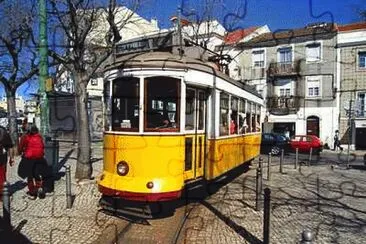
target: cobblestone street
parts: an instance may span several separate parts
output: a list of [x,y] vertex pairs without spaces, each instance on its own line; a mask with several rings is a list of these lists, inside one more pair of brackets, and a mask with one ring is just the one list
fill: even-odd
[[[302,167],[301,174],[298,169],[294,170],[294,164],[286,164],[284,168],[284,174],[280,174],[278,165],[272,167],[271,181],[266,180],[266,166],[264,172],[263,188],[267,187],[271,188],[271,222],[270,243],[298,243],[301,239],[301,234],[304,229],[310,229],[315,237],[315,243],[366,243],[366,207],[365,203],[366,191],[365,171],[351,169],[335,168],[333,171],[329,165]],[[192,212],[190,219],[184,231],[185,243],[262,243],[262,233],[263,211],[255,211],[255,165],[254,163],[250,170],[222,188],[215,194],[210,197]]]
[[[327,164],[322,165],[302,166],[300,173],[298,168],[294,170],[293,159],[288,157],[284,166],[284,174],[279,173],[278,157],[273,159],[271,181],[267,180],[267,165],[265,160],[263,170],[263,189],[268,186],[271,190],[271,220],[270,243],[298,243],[301,238],[301,234],[304,229],[310,229],[314,236],[315,243],[366,243],[366,207],[365,203],[366,189],[365,171],[340,167],[333,168]],[[60,152],[60,159],[71,165],[72,179],[72,191],[75,198],[72,209],[66,209],[65,183],[64,168],[61,169],[61,178],[56,181],[54,195],[48,196],[44,199],[30,200],[25,196],[26,186],[17,175],[17,166],[8,169],[8,179],[11,183],[14,192],[11,203],[12,223],[17,229],[33,243],[111,243],[116,241],[122,244],[120,231],[129,224],[127,220],[107,215],[99,211],[98,204],[100,196],[94,180],[77,184],[73,177],[75,166],[75,150],[70,154],[73,148],[68,145],[62,145]],[[178,243],[262,243],[263,210],[255,212],[255,177],[257,161],[254,162],[248,171],[221,187],[202,202],[196,202],[178,239]],[[163,232],[165,220],[146,221],[156,227],[144,226],[134,223],[123,236],[136,243],[143,243],[147,236],[154,236],[150,233],[142,233],[151,230],[157,231],[157,227],[161,226]],[[102,167],[101,144],[95,144],[93,148],[94,164],[94,176],[100,175]],[[138,232],[140,236],[130,236]],[[150,243],[154,243],[153,239],[149,239]],[[157,239],[156,243],[164,243]],[[69,155],[66,161],[65,155]],[[180,212],[185,210],[183,206]]]
[[[107,227],[110,231],[118,229],[118,226],[123,225],[125,222],[117,218],[106,215],[98,211],[98,203],[100,196],[94,180],[77,184],[74,178],[76,150],[71,144],[60,144],[60,161],[65,160],[71,167],[72,193],[75,197],[71,210],[66,208],[66,186],[64,173],[66,168],[62,167],[60,171],[61,178],[55,182],[55,189],[54,194],[43,199],[29,200],[26,195],[27,188],[25,183],[17,176],[17,165],[8,168],[8,181],[12,184],[11,188],[14,193],[11,202],[11,211],[12,225],[16,228],[33,243],[93,243],[102,233]],[[95,163],[93,165],[93,176],[98,176],[102,168],[101,150],[102,144],[95,144],[93,147],[93,154]],[[63,157],[68,154],[68,158]],[[20,159],[17,159],[18,164]]]

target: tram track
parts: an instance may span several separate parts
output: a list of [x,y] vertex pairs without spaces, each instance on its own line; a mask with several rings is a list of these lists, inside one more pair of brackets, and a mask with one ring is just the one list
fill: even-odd
[[185,200],[180,200],[179,206],[175,207],[173,214],[169,216],[164,215],[168,213],[162,213],[156,218],[142,220],[128,219],[121,216],[121,221],[125,222],[125,224],[115,236],[110,243],[126,244],[133,243],[149,243],[153,244],[158,243],[169,243],[173,244],[182,243],[184,239],[183,235],[185,226],[192,212],[199,204],[198,202],[194,203],[183,203]]

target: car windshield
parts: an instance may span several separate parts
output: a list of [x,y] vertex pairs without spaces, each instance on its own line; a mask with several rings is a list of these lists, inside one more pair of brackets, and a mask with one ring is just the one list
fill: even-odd
[[279,141],[287,141],[287,138],[285,136],[281,135],[276,135],[276,140]]

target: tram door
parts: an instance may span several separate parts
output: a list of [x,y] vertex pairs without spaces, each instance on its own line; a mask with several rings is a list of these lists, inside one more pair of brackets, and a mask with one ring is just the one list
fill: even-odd
[[185,171],[184,175],[186,180],[196,179],[203,176],[205,148],[205,130],[206,108],[206,97],[204,91],[196,88],[191,87],[187,87],[186,94],[185,131],[186,131],[185,142],[185,163],[184,167]]

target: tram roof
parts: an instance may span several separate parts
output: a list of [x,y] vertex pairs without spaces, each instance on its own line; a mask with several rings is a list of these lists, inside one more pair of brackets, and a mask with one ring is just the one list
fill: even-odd
[[106,66],[104,71],[107,71],[115,69],[134,68],[164,68],[187,69],[191,69],[200,71],[208,73],[219,77],[233,84],[258,97],[262,98],[262,96],[257,92],[253,86],[247,85],[235,80],[231,78],[227,75],[217,69],[215,64],[211,62],[205,62],[201,60],[178,55],[167,52],[142,52],[138,53],[127,54],[122,56],[118,56],[113,63]]

